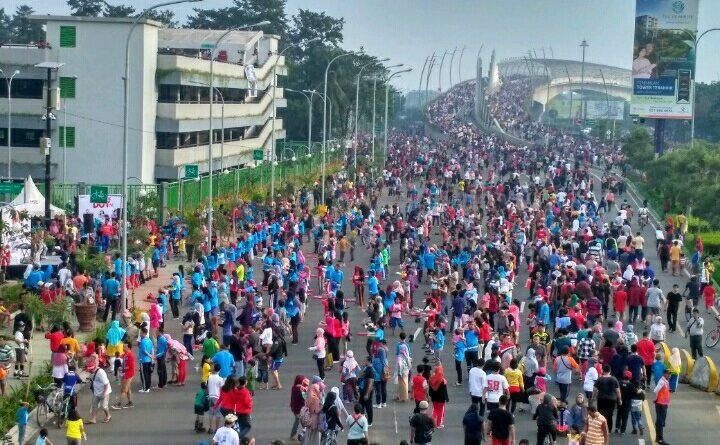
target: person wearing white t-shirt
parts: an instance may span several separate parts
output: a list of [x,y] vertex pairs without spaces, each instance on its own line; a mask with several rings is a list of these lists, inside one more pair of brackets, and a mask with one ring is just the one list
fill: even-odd
[[225,416],[225,426],[219,428],[215,433],[212,440],[213,445],[240,445],[240,439],[238,433],[232,427],[237,420],[237,417],[232,413]]
[[595,383],[598,379],[599,375],[595,365],[595,358],[588,359],[588,368],[584,376],[583,385],[583,389],[589,401],[591,399],[595,385]]
[[472,403],[478,404],[480,408],[480,415],[483,415],[484,411],[484,405],[481,401],[485,391],[487,375],[482,368],[484,361],[481,357],[480,359],[476,360],[469,372],[468,377],[469,392],[470,392]]
[[219,375],[220,368],[219,364],[215,363],[212,371],[208,378],[207,383],[208,398],[210,407],[209,418],[209,423],[210,431],[214,430],[220,426],[220,418],[222,417],[219,409],[215,409],[214,407],[220,395],[220,390],[225,381],[226,380]]
[[504,394],[509,396],[509,385],[507,379],[502,375],[498,373],[500,369],[500,365],[494,363],[490,365],[491,372],[488,376],[487,374],[485,391],[486,407],[488,413],[499,406],[500,397]]

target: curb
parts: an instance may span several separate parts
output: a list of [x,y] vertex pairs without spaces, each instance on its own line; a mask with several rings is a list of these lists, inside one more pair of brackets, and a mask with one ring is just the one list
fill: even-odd
[[[684,368],[685,368],[684,372],[681,372],[680,381],[683,383],[689,383],[691,377],[695,362],[690,353],[685,349],[681,349],[681,356],[684,360],[681,363],[684,363]],[[681,370],[683,365],[681,364]]]

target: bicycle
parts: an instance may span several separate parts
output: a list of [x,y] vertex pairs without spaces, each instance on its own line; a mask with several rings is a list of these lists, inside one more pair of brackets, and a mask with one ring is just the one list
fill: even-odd
[[36,413],[36,420],[37,424],[40,428],[44,428],[47,424],[52,414],[60,412],[62,407],[64,394],[62,388],[58,388],[53,384],[46,387],[42,387],[36,384],[37,397],[36,398],[38,403]]
[[[716,326],[707,333],[705,337],[705,344],[707,348],[712,348],[716,346],[720,340],[720,324],[716,324]],[[718,323],[720,323],[720,318],[716,314],[715,318]]]

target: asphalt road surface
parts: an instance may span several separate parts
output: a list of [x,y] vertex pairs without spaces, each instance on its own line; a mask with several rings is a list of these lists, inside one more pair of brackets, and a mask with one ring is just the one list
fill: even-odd
[[[133,392],[136,408],[112,412],[113,416],[111,423],[86,426],[89,444],[115,445],[136,444],[197,444],[210,440],[211,435],[194,433],[193,397],[199,386],[198,360],[188,365],[188,385],[182,388],[173,387],[145,394]],[[300,345],[288,344],[289,354],[281,370],[282,390],[257,391],[255,395],[251,435],[256,438],[258,444],[267,444],[276,439],[288,440],[292,423],[292,415],[289,410],[290,388],[296,374],[311,376],[316,373],[315,364],[307,347],[311,345],[313,333],[323,313],[319,300],[311,299],[305,320],[300,327]],[[672,399],[665,436],[670,443],[705,444],[717,443],[717,436],[712,432],[720,414],[720,398],[682,384]],[[466,382],[461,386],[454,386],[455,378],[452,344],[448,341],[442,357],[449,383],[450,402],[446,407],[445,429],[435,431],[433,443],[461,443],[463,436],[461,420],[470,403]],[[371,442],[382,444],[397,444],[408,437],[408,419],[414,406],[392,402],[395,392],[393,383],[388,383],[388,407],[375,411],[375,420],[370,432]],[[653,227],[646,227],[643,236],[648,241],[646,255],[655,269],[662,288],[667,292],[673,283],[678,283],[683,288],[687,280],[686,276],[675,278],[659,271],[659,262],[653,248],[655,236]],[[517,439],[526,438],[535,443],[535,425],[529,413],[516,413]],[[651,444],[655,434],[651,426],[643,437],[628,435],[611,437],[611,444]],[[362,331],[361,321],[365,318],[355,305],[350,305],[351,332]],[[526,278],[526,271],[522,268],[516,280],[515,298],[526,301],[528,292],[522,286]],[[357,352],[358,359],[364,357],[365,337],[356,336],[349,347]],[[347,263],[344,269],[346,278],[343,288],[347,296],[352,296],[351,274],[354,264]],[[80,392],[80,408],[82,416],[87,416],[90,391],[86,388]],[[687,348],[688,342],[678,334],[668,334],[669,345]],[[356,262],[366,269],[370,255],[360,246],[356,255]],[[327,374],[327,387],[340,386],[338,369]],[[397,244],[395,244],[388,280],[394,278],[398,263]],[[179,322],[170,319],[165,328],[175,338],[179,338]],[[50,427],[50,438],[55,443],[64,443],[64,432]],[[420,325],[406,315],[404,320],[407,332],[414,332]],[[423,352],[419,345],[413,345],[413,363],[420,363]],[[384,194],[379,205],[403,200],[395,196],[391,200]],[[648,423],[648,417],[653,415],[652,406],[645,409],[644,422]],[[574,383],[570,395],[581,392],[580,384]],[[388,334],[388,343],[391,350],[397,338]],[[120,386],[113,381],[113,402]],[[711,356],[720,360],[720,350],[711,350]],[[421,295],[429,289],[424,282],[417,295]],[[559,391],[552,381],[548,389],[555,394]],[[523,329],[522,345],[528,344],[527,333]],[[340,432],[339,443],[346,443],[346,434]],[[437,238],[438,233],[436,228],[433,235]],[[557,443],[567,443],[565,438]],[[312,288],[318,287],[313,280]],[[685,328],[684,318],[680,323]]]

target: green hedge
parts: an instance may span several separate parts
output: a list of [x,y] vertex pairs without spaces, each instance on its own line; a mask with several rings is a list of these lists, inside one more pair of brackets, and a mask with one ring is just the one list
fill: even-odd
[[[29,410],[35,409],[36,404],[34,389],[38,386],[45,387],[53,383],[51,372],[51,367],[48,361],[43,364],[39,364],[43,367],[43,372],[20,385],[8,388],[7,397],[0,398],[0,434],[6,434],[16,423],[16,413],[20,405],[21,400],[29,402]],[[29,395],[26,400],[26,394],[28,394],[28,384],[30,387]]]

